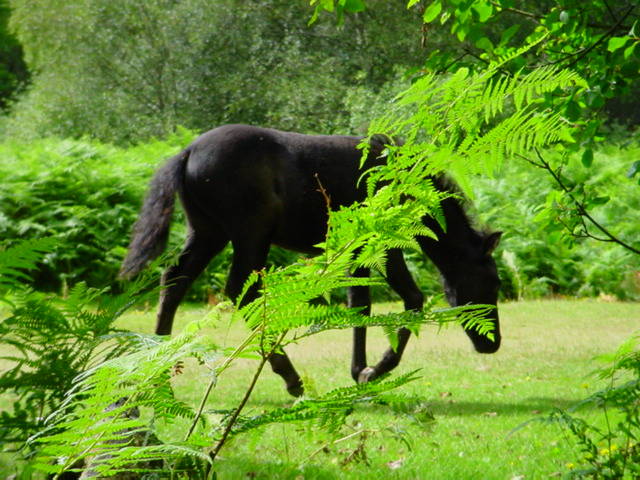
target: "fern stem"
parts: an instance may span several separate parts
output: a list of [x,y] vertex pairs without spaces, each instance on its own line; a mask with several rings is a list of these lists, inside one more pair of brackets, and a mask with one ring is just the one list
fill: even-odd
[[184,442],[188,441],[201,417],[206,403],[217,381],[218,375],[226,369],[229,365],[237,356],[244,349],[252,342],[253,338],[257,335],[257,331],[252,331],[242,343],[232,352],[218,369],[210,381],[201,399],[197,412],[191,425],[185,437]]
[[210,457],[212,461],[214,460],[225,443],[238,417],[248,401],[254,389],[258,379],[270,355],[276,350],[283,340],[287,332],[281,334],[277,341],[274,343],[272,348],[268,354],[263,356],[248,388],[242,400],[228,422],[221,438],[216,445],[214,449],[210,454]]

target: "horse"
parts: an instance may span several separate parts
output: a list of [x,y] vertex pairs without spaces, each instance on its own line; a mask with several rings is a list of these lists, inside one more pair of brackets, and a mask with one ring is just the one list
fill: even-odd
[[[183,205],[188,229],[186,241],[176,264],[169,267],[162,275],[156,334],[169,336],[176,311],[187,290],[214,256],[231,241],[234,255],[224,292],[235,302],[241,294],[245,281],[253,271],[263,269],[271,244],[309,255],[320,253],[316,246],[326,237],[328,216],[327,197],[332,210],[364,200],[367,189],[359,179],[365,170],[386,161],[380,156],[386,144],[380,136],[372,136],[367,160],[361,165],[360,136],[310,135],[246,125],[222,125],[201,135],[181,152],[171,158],[154,174],[133,231],[127,255],[122,265],[121,276],[130,277],[138,273],[166,248],[176,193]],[[500,281],[492,254],[500,240],[501,232],[485,232],[474,229],[458,195],[445,197],[440,203],[447,229],[429,215],[421,219],[437,238],[417,236],[417,243],[441,273],[447,300],[451,306],[482,304],[496,306]],[[397,347],[388,349],[376,366],[366,366],[366,328],[357,326],[354,330],[351,375],[356,382],[366,382],[389,372],[399,364],[410,335],[406,327],[399,330]],[[384,274],[387,284],[402,298],[406,310],[421,311],[424,296],[410,274],[401,250],[389,249]],[[304,394],[302,382],[286,353],[272,353],[268,359],[273,371],[282,377],[290,394],[296,396]],[[498,313],[495,307],[486,316],[493,327],[493,337],[489,338],[473,329],[464,329],[478,353],[494,353],[501,344]],[[354,286],[347,290],[347,305],[370,315],[371,300],[368,286]],[[434,186],[443,191],[451,191],[456,187],[444,177],[433,177]],[[243,305],[255,299],[260,293],[255,285],[239,300]],[[371,272],[366,268],[357,268],[352,275],[366,278]]]

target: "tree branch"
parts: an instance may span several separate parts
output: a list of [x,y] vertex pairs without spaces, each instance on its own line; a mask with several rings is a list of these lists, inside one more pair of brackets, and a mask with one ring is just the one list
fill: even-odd
[[536,14],[526,11],[514,8],[505,7],[494,1],[489,3],[493,6],[501,12],[505,12],[514,13],[525,17],[534,19],[537,23],[545,16]]
[[[494,1],[490,3],[501,12],[506,12],[516,14],[534,20],[537,24],[546,16],[539,14],[537,14],[519,9],[509,7],[505,7]],[[587,23],[586,25],[590,28],[605,29],[610,29],[610,24],[592,23]],[[607,2],[605,0],[605,4],[611,16],[614,21],[618,22],[615,16]],[[632,6],[631,9],[636,8]]]
[[[519,157],[538,167],[547,171],[552,177],[556,183],[561,189],[571,200],[575,206],[578,214],[580,216],[583,227],[584,234],[589,238],[597,240],[615,243],[636,254],[640,255],[640,250],[632,246],[621,240],[614,235],[605,227],[589,214],[584,203],[575,196],[570,188],[565,185],[559,174],[542,156],[537,148],[536,153],[540,162],[534,161],[522,155],[518,154]],[[593,226],[603,234],[606,238],[597,237],[589,232],[585,219],[589,221]],[[568,227],[563,223],[566,229]]]
[[254,389],[258,379],[263,369],[271,354],[273,354],[281,344],[287,332],[284,332],[273,345],[271,349],[268,353],[262,355],[261,361],[240,403],[227,423],[221,438],[216,445],[213,451],[209,455],[212,461],[214,460],[225,443],[238,417],[248,401]]
[[630,6],[622,17],[606,32],[591,45],[590,46],[576,51],[569,54],[560,60],[547,63],[552,64],[561,63],[570,58],[574,57],[572,61],[563,68],[570,68],[583,58],[594,49],[608,38],[615,33],[617,29],[621,26],[626,19],[636,7],[634,6]]

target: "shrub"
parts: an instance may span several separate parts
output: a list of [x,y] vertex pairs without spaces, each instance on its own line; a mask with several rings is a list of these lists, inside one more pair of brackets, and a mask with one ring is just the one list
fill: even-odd
[[[563,209],[571,208],[555,192],[552,178],[545,172],[518,158],[513,158],[498,171],[494,178],[478,177],[472,181],[475,193],[474,208],[480,220],[506,233],[501,244],[503,255],[498,261],[503,283],[502,293],[506,298],[537,297],[544,295],[571,295],[586,296],[613,295],[620,299],[631,300],[640,299],[640,290],[634,280],[640,270],[640,258],[617,245],[571,236],[564,227]],[[583,166],[578,155],[569,157],[565,170],[568,176],[584,186],[590,197],[597,200],[588,207],[595,217],[622,238],[632,241],[640,237],[640,200],[637,182],[625,175],[632,161],[640,152],[638,145],[609,144],[601,146],[590,168]]]
[[3,180],[0,190],[0,237],[5,247],[25,238],[35,239],[47,237],[55,239],[55,248],[43,258],[41,267],[32,280],[37,289],[66,291],[68,285],[83,281],[94,287],[110,284],[114,282],[148,179],[158,163],[184,146],[193,136],[192,132],[181,131],[164,141],[157,141],[124,150],[97,142],[47,139],[29,143],[6,142],[0,145],[0,174]]
[[[150,293],[140,294],[145,290],[149,292],[149,277],[145,276],[120,295],[114,296],[107,295],[107,289],[94,289],[80,283],[71,288],[66,299],[32,291],[26,284],[28,270],[33,270],[56,245],[56,239],[49,238],[15,243],[12,247],[0,251],[0,303],[9,307],[0,317],[0,344],[4,366],[0,381],[0,391],[5,399],[12,399],[12,407],[3,410],[0,416],[0,444],[3,448],[24,446],[29,438],[44,428],[49,415],[67,402],[67,394],[79,374],[104,361],[117,357],[130,350],[139,340],[138,336],[114,327],[114,323],[125,311],[138,302],[147,300]],[[23,460],[35,452],[32,448],[24,448],[21,452]]]
[[[636,335],[623,344],[615,353],[601,357],[608,365],[598,371],[599,376],[608,381],[608,386],[585,399],[573,408],[570,412],[558,411],[550,415],[545,421],[558,424],[571,433],[579,445],[581,454],[575,461],[568,463],[570,470],[567,475],[571,478],[618,479],[640,478],[640,351],[638,347],[639,337]],[[590,423],[579,417],[576,411],[585,406],[594,407],[598,412],[598,420]]]

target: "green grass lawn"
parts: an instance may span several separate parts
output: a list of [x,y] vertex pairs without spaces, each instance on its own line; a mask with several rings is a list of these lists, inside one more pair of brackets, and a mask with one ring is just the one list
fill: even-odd
[[[408,400],[405,410],[377,404],[358,407],[348,418],[342,436],[356,435],[335,445],[328,444],[330,437],[313,424],[291,424],[268,427],[238,437],[223,450],[217,468],[220,478],[356,478],[477,479],[549,478],[560,475],[579,453],[558,427],[533,423],[513,432],[517,427],[534,418],[542,417],[556,407],[567,408],[603,384],[589,374],[598,366],[592,357],[611,351],[640,326],[640,304],[548,300],[502,304],[500,309],[503,344],[497,355],[477,355],[462,330],[453,326],[439,331],[434,327],[425,327],[419,338],[412,338],[397,373],[420,369],[421,378],[398,391]],[[349,332],[337,331],[320,334],[289,348],[288,352],[311,391],[320,393],[352,382],[349,373],[351,340]],[[234,406],[250,381],[257,362],[249,359],[240,361],[222,377],[209,405],[211,409]],[[245,413],[259,413],[269,408],[289,405],[294,401],[287,394],[279,377],[269,371],[264,371]],[[207,383],[201,374],[190,374],[189,369],[177,379],[177,387],[182,397],[195,403]],[[232,345],[247,333],[243,325],[223,326],[211,333],[222,345]],[[138,312],[123,317],[122,325],[135,330],[152,330],[153,314]],[[369,341],[369,363],[373,364],[386,347],[387,341],[379,331],[373,331]],[[186,307],[179,314],[177,330],[187,321],[205,315],[206,309]],[[378,310],[400,308],[393,304],[376,305]],[[367,462],[354,460],[358,452],[364,452]]]
[[[490,356],[476,354],[461,328],[453,326],[439,331],[434,327],[425,327],[419,337],[411,339],[403,361],[394,374],[420,369],[421,378],[397,391],[406,401],[404,408],[374,403],[359,405],[349,416],[341,435],[347,439],[332,445],[330,436],[316,425],[308,423],[278,425],[262,428],[237,437],[223,449],[215,467],[220,479],[359,479],[363,478],[440,479],[530,479],[557,477],[579,456],[576,448],[557,427],[533,422],[514,432],[523,422],[543,417],[555,407],[566,408],[603,385],[590,374],[598,365],[592,357],[613,350],[640,326],[640,304],[587,301],[550,300],[502,304],[500,308],[503,343],[500,352]],[[316,335],[288,348],[288,353],[305,380],[309,393],[320,393],[352,383],[349,373],[351,341],[350,332],[336,331]],[[211,410],[236,406],[257,367],[257,360],[241,359],[222,376],[207,407]],[[280,378],[266,368],[244,413],[255,414],[274,407],[291,405],[294,400],[289,397]],[[182,398],[196,405],[209,379],[193,365],[187,364],[184,373],[176,377],[176,390]],[[244,324],[223,325],[210,332],[220,345],[233,346],[248,333]],[[149,332],[153,330],[154,312],[135,311],[123,316],[119,325],[132,330]],[[388,343],[378,328],[369,334],[369,364],[376,362]],[[186,305],[179,311],[175,331],[179,331],[188,321],[203,317],[208,309]],[[182,430],[183,424],[163,426],[165,437]],[[378,311],[400,308],[396,303],[376,305]],[[587,418],[596,414],[586,411]]]

